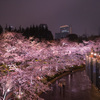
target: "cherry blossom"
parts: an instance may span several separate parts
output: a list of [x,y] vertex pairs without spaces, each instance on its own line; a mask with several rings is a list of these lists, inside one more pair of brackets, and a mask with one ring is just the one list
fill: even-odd
[[[0,61],[1,65],[5,65],[10,68],[9,69],[10,72],[9,72],[1,77],[0,80],[1,85],[0,90],[2,91],[2,95],[1,98],[5,97],[4,96],[5,89],[7,94],[7,89],[10,90],[14,89],[13,90],[13,94],[14,93],[16,98],[24,98],[24,100],[32,100],[36,98],[39,98],[38,93],[42,91],[45,92],[50,89],[49,88],[48,85],[43,83],[42,81],[47,77],[45,76],[52,76],[59,72],[59,71],[69,69],[67,68],[72,67],[75,65],[80,66],[81,64],[85,64],[85,59],[86,53],[88,53],[90,52],[92,47],[93,47],[95,52],[99,51],[100,49],[100,40],[99,38],[93,41],[89,40],[90,41],[83,41],[83,43],[71,42],[67,39],[61,39],[58,43],[57,41],[49,42],[38,42],[37,38],[32,41],[24,38],[21,33],[14,33],[9,32],[7,33],[3,33],[0,37],[0,43],[3,45],[0,45]],[[9,86],[7,85],[9,82]]]

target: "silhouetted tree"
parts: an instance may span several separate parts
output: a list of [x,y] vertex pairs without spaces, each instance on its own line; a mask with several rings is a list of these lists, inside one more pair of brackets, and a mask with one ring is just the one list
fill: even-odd
[[82,43],[83,42],[82,37],[83,36],[79,36],[78,41],[80,43]]
[[48,30],[48,26],[45,24],[40,24],[39,27],[39,31],[38,36],[40,37],[38,37],[41,41],[42,39],[49,40],[53,40],[53,36],[51,32],[51,31]]
[[20,24],[18,31],[20,33],[22,33],[22,28]]
[[17,32],[17,30],[15,26],[14,32]]
[[75,34],[70,34],[66,37],[68,37],[70,41],[78,41],[78,36]]
[[5,32],[8,31],[8,27],[6,23]]
[[11,32],[11,26],[9,26],[7,30],[10,32]]
[[85,34],[82,35],[82,40],[88,40],[87,35]]
[[16,29],[16,28],[12,30],[13,29],[9,26],[8,28],[7,24],[5,30],[11,32],[12,31],[20,33],[23,33],[23,37],[24,36],[27,38],[31,37],[38,38],[40,41],[45,40],[53,40],[53,36],[50,30],[48,30],[48,28],[47,24],[41,24],[38,26],[36,25],[35,27],[34,25],[29,27],[24,28],[20,25],[18,29]]
[[0,35],[3,31],[3,29],[1,25],[0,26]]

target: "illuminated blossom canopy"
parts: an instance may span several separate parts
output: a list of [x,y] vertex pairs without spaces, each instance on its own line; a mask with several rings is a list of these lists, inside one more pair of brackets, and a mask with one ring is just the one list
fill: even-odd
[[29,40],[24,38],[21,33],[14,33],[9,32],[7,33],[3,33],[0,37],[0,44],[1,42],[0,49],[0,61],[1,65],[6,65],[4,66],[9,67],[10,72],[7,73],[6,76],[1,74],[0,76],[2,77],[0,83],[2,84],[0,88],[4,93],[9,88],[11,91],[13,87],[13,91],[18,97],[19,95],[19,88],[23,93],[22,97],[26,100],[25,96],[26,97],[30,99],[28,100],[33,100],[33,99],[38,97],[39,98],[37,93],[38,93],[41,91],[45,92],[45,91],[49,90],[48,86],[39,80],[42,80],[46,75],[51,76],[55,74],[59,71],[63,69],[64,70],[75,65],[78,65],[85,64],[85,57],[86,53],[90,52],[92,47],[94,47],[94,50],[97,51],[99,50],[100,52],[100,40],[99,38],[94,41],[83,41],[83,43],[70,42],[68,39],[62,39],[58,44],[56,41],[50,42],[38,42],[36,38],[32,41]]

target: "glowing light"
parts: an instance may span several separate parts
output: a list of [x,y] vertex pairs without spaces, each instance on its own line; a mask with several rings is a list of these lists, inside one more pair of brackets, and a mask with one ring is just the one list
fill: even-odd
[[62,25],[64,26],[60,26],[60,28],[69,27],[69,25]]
[[93,52],[91,52],[91,55],[93,55]]
[[7,89],[7,92],[11,91],[9,90],[11,89]]
[[41,79],[38,75],[37,79],[40,80]]
[[98,54],[94,53],[94,57],[95,56]]
[[23,95],[23,92],[22,92],[19,94]]
[[19,100],[21,97],[21,95],[18,95]]

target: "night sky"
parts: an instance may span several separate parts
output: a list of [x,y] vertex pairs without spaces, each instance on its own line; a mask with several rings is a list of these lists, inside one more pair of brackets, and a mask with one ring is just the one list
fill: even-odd
[[49,29],[51,30],[53,34],[59,32],[59,26],[67,24],[71,24],[72,26],[72,32],[78,34],[78,35],[87,34],[98,34],[98,33],[100,30],[100,0],[0,0],[0,24],[4,27],[7,25],[5,24],[11,25],[18,28],[18,26],[22,25],[24,27],[29,26],[35,24],[33,25],[38,25],[42,23],[45,24],[47,24]]

